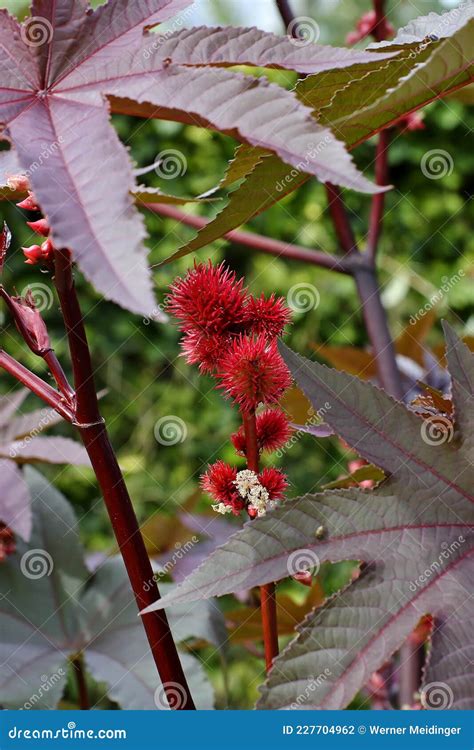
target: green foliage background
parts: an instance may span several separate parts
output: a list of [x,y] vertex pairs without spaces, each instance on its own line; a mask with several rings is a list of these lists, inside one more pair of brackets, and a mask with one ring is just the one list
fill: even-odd
[[[101,402],[140,520],[150,518],[157,510],[173,516],[198,487],[199,475],[208,462],[221,458],[236,461],[227,437],[236,426],[236,415],[212,388],[213,382],[180,359],[176,326],[149,323],[101,300],[80,277],[79,284],[100,389],[108,389]],[[474,114],[470,108],[453,98],[429,106],[424,112],[425,131],[394,133],[390,156],[392,190],[387,197],[387,208],[379,264],[383,293],[393,334],[397,335],[444,281],[463,269],[466,274],[443,299],[439,310],[461,334],[474,334],[472,263],[474,252],[471,199],[474,188],[474,154],[468,140],[474,126]],[[295,316],[288,340],[292,347],[309,356],[311,342],[363,346],[368,344],[353,280],[320,269],[259,254],[221,242],[200,251],[199,258],[224,259],[246,279],[252,291],[286,295],[294,284],[307,281],[317,287],[321,302],[316,310]],[[139,167],[153,163],[160,152],[168,148],[180,150],[188,163],[185,175],[175,180],[162,180],[152,171],[147,182],[179,195],[197,195],[217,184],[235,147],[230,139],[192,127],[119,117],[114,122]],[[248,229],[282,240],[337,252],[336,242],[326,207],[325,190],[313,180],[253,221]],[[336,440],[318,441],[304,435],[280,461],[288,473],[293,496],[314,489],[346,472],[348,457]],[[113,549],[110,527],[91,472],[65,467],[44,470],[74,505],[81,522],[84,543],[90,551]],[[251,707],[262,664],[239,646],[233,646],[228,657],[227,689],[218,657],[204,651],[222,706]],[[356,18],[368,8],[363,0],[308,2],[294,3],[298,13],[316,18],[321,28],[321,41],[342,45]],[[24,265],[20,245],[34,242],[18,209],[3,203],[0,211],[14,233],[13,247],[4,276],[5,286],[22,291],[28,283],[49,283],[47,276],[39,278],[39,270]],[[155,263],[175,250],[179,241],[192,235],[193,231],[148,213],[150,260]],[[193,22],[226,22],[250,25],[257,21],[238,2],[200,2]],[[183,442],[166,448],[156,441],[153,431],[158,418],[174,414],[185,422],[188,434]],[[424,154],[432,149],[447,151],[453,162],[452,174],[440,180],[426,179],[419,165]],[[2,347],[40,372],[42,367],[23,348],[3,309],[0,313]],[[346,195],[357,237],[364,242],[370,198],[352,193]],[[397,3],[391,18],[395,26],[442,6],[435,2]],[[189,256],[155,273],[158,301],[162,302],[170,281],[194,262]],[[68,357],[60,318],[55,303],[46,315],[60,360],[66,364]],[[339,567],[322,575],[328,594],[343,582],[345,571]],[[367,143],[354,154],[359,166],[371,166],[375,144]],[[268,11],[267,28],[280,32],[272,1],[260,0]],[[287,74],[272,75],[289,87],[295,78]],[[442,341],[439,325],[429,335],[432,344]],[[292,590],[296,600],[303,598],[302,587],[294,583]],[[10,389],[10,381],[1,374],[1,391]],[[208,503],[203,497],[198,507],[207,513]],[[20,13],[25,3],[10,3]],[[211,206],[199,211],[212,214]]]

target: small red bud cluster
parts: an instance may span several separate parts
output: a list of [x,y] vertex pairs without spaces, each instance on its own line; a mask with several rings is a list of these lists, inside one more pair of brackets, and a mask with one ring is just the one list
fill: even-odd
[[[265,408],[262,412],[254,414],[260,405],[275,405],[291,382],[290,374],[278,351],[276,340],[282,333],[290,318],[290,312],[282,298],[261,296],[257,298],[251,295],[234,273],[222,265],[214,266],[210,263],[196,265],[182,278],[178,278],[172,285],[167,301],[167,308],[179,321],[184,334],[181,345],[188,364],[198,364],[201,372],[210,373],[216,379],[218,388],[239,408],[245,425],[249,415],[255,418],[255,438],[258,453],[276,450],[287,442],[291,431],[286,415],[278,408]],[[266,468],[258,473],[248,469],[240,471],[221,460],[208,468],[201,485],[217,501],[213,507],[217,512],[238,514],[245,509],[250,516],[262,515],[282,497],[287,484],[285,476],[275,468]],[[246,457],[247,443],[245,427],[241,426],[230,438],[238,454]]]
[[13,533],[11,529],[3,523],[0,523],[0,563],[4,561],[8,555],[13,554],[16,550],[15,538]]
[[[50,238],[50,227],[45,217],[35,221],[27,222],[27,225],[36,233],[46,238],[41,244],[35,244],[31,246],[21,248],[26,258],[26,264],[35,265],[40,263],[45,264],[51,263],[53,259],[53,244]],[[38,212],[40,209],[30,188],[29,182],[27,177],[23,175],[15,175],[9,177],[8,182],[9,187],[13,190],[27,191],[27,197],[21,201],[17,203],[18,207],[24,210]]]
[[[377,21],[376,11],[372,10],[360,16],[362,17],[357,22],[355,31],[350,32],[346,37],[347,44],[353,45],[370,35],[374,34],[375,29],[380,25]],[[384,18],[383,21],[383,27],[380,31],[380,38],[384,39],[393,36],[394,32],[394,26]]]

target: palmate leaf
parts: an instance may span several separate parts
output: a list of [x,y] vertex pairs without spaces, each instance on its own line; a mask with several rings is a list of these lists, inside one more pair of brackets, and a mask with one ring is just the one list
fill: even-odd
[[373,491],[354,489],[308,494],[255,521],[249,522],[155,608],[179,602],[188,602],[287,577],[299,556],[311,568],[324,561],[360,560],[364,565],[360,578],[304,620],[295,639],[278,658],[263,689],[260,708],[342,708],[402,643],[425,613],[434,616],[432,651],[424,683],[443,682],[452,708],[473,708],[472,667],[474,653],[471,626],[474,610],[469,590],[474,570],[474,497],[472,493],[474,475],[469,430],[474,418],[473,356],[447,327],[447,355],[453,386],[456,420],[454,431],[447,423],[445,433],[421,419],[379,389],[352,376],[309,361],[283,347],[281,352],[301,388],[312,403],[330,402],[324,417],[337,433],[364,458],[382,469],[390,477]]
[[314,122],[310,111],[293,93],[262,79],[223,68],[238,63],[311,71],[350,65],[380,57],[380,53],[332,49],[313,45],[300,49],[288,38],[278,38],[253,29],[199,29],[163,38],[147,31],[190,4],[188,0],[111,0],[90,13],[86,1],[56,0],[33,0],[31,14],[21,25],[4,10],[0,15],[0,71],[3,79],[0,94],[0,121],[6,126],[6,136],[14,143],[21,167],[28,176],[36,196],[51,225],[54,243],[69,247],[85,275],[105,297],[147,316],[156,308],[144,246],[145,226],[130,197],[135,181],[128,153],[110,126],[110,110],[147,117],[158,117],[210,127],[277,154],[285,163],[298,166],[319,178],[367,192],[381,191],[357,170],[344,146],[326,129]]
[[[420,108],[437,98],[445,97],[474,80],[471,39],[474,30],[473,3],[466,3],[461,10],[455,9],[441,15],[434,14],[415,20],[399,33],[390,46],[399,51],[398,57],[388,60],[381,60],[342,70],[332,70],[309,76],[296,84],[295,93],[302,102],[313,109],[318,123],[328,127],[351,149],[380,130],[394,123],[404,115]],[[237,151],[233,170],[238,173],[240,161],[245,159],[246,179],[232,192],[228,203],[210,223],[166,261],[194,252],[264,211],[306,182],[308,175],[295,169],[289,170],[281,160],[263,149],[245,147]],[[440,41],[424,41],[430,32],[440,37]],[[380,45],[371,45],[376,50]]]
[[[106,684],[109,697],[128,709],[155,709],[166,708],[162,690],[130,589],[129,583],[121,558],[110,558],[92,576],[85,566],[74,514],[62,495],[34,470],[28,467],[26,475],[31,494],[34,517],[32,537],[28,545],[18,541],[17,551],[0,566],[0,615],[2,623],[2,637],[0,641],[0,705],[5,708],[56,708],[65,688],[70,657],[80,652],[84,654],[87,669],[98,682]],[[199,612],[191,611],[187,604],[170,611],[171,628],[177,641],[181,642],[191,637],[203,639],[219,648],[222,644],[222,615],[210,601],[203,604]],[[183,666],[199,708],[212,708],[212,689],[197,659],[186,653],[182,653]]]

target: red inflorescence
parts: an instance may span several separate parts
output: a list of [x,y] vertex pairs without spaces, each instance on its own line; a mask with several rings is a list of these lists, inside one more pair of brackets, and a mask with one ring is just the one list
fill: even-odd
[[258,298],[250,296],[246,305],[246,312],[248,324],[251,332],[259,335],[263,335],[270,338],[275,338],[281,336],[287,323],[290,321],[291,313],[283,298],[279,297],[277,299],[273,293],[268,299],[263,294]]
[[267,339],[263,337],[245,336],[240,336],[231,342],[229,349],[219,362],[217,377],[220,381],[219,386],[229,398],[233,400],[245,414],[255,410],[260,403],[276,403],[291,383],[291,376],[278,351],[276,341]]
[[281,500],[288,483],[285,475],[280,471],[272,467],[265,467],[259,476],[259,481],[268,492],[270,500]]
[[[283,299],[275,296],[254,298],[246,289],[242,280],[222,264],[215,266],[210,263],[196,265],[182,278],[177,279],[171,287],[167,300],[167,308],[179,321],[183,335],[181,347],[188,363],[198,365],[201,371],[213,374],[226,396],[234,401],[246,419],[255,412],[259,404],[275,404],[291,382],[290,374],[278,351],[276,340],[282,333],[290,318],[290,312]],[[276,469],[265,468],[259,475],[247,470],[241,472],[223,461],[218,461],[202,476],[202,487],[216,502],[214,509],[220,513],[231,512],[237,514],[245,508],[249,515],[261,515],[277,501],[281,499],[287,483],[284,475]],[[264,410],[255,417],[256,445],[259,452],[276,450],[288,441],[291,431],[287,418],[282,411],[274,408]],[[235,448],[240,455],[246,455],[246,434],[243,426],[231,437]]]
[[236,469],[223,461],[219,460],[214,464],[209,467],[207,472],[202,476],[201,481],[202,488],[214,498],[218,502],[232,508],[233,512],[237,515],[245,506],[245,502],[239,494],[235,484],[237,473]]
[[11,529],[3,523],[0,523],[0,562],[6,559],[7,556],[13,554],[16,550],[15,536]]
[[[292,429],[286,415],[281,411],[277,409],[267,409],[256,416],[256,422],[257,442],[259,450],[272,452],[283,446],[289,439],[291,435]],[[244,455],[246,451],[245,444],[245,433],[242,425],[238,431],[231,436],[232,443],[239,454]]]

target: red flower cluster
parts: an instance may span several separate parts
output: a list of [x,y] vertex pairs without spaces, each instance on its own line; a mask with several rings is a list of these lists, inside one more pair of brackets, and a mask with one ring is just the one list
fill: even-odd
[[[276,338],[281,335],[291,316],[283,298],[261,296],[257,298],[251,295],[234,273],[222,265],[214,266],[210,263],[196,265],[186,275],[173,283],[167,301],[167,308],[180,322],[180,327],[183,332],[182,349],[188,363],[199,365],[201,371],[211,373],[218,382],[217,387],[238,406],[245,420],[250,415],[254,418],[258,452],[276,450],[286,443],[292,431],[283,412],[275,408],[254,414],[260,404],[276,404],[291,382],[290,374],[277,349]],[[202,478],[202,487],[217,501],[213,508],[221,513],[232,512],[236,515],[245,508],[250,516],[261,515],[277,501],[281,499],[287,483],[284,475],[276,469],[266,468],[259,473],[247,470],[240,471],[222,461],[217,461]],[[237,453],[246,456],[246,437],[243,425],[231,438]]]

